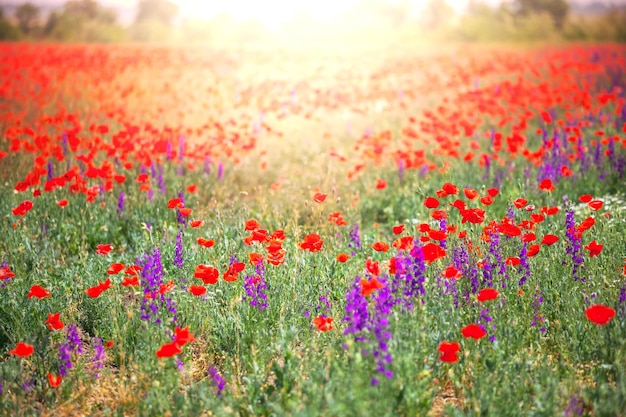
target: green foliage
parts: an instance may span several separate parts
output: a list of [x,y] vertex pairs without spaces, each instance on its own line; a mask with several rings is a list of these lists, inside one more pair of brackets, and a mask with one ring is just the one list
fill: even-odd
[[139,0],[138,9],[136,17],[136,24],[139,24],[143,22],[157,22],[164,26],[171,26],[175,17],[178,15],[178,6],[174,3],[168,0]]
[[2,8],[0,8],[0,41],[4,41],[19,40],[22,36],[20,30],[9,22],[4,15],[4,12]]
[[16,11],[15,16],[18,22],[18,25],[23,34],[28,35],[32,35],[39,25],[39,9],[34,5],[30,3],[24,3],[18,7]]
[[569,10],[569,3],[565,0],[515,0],[515,4],[518,16],[525,16],[533,14],[546,14],[552,18],[553,22],[557,29],[561,29],[563,26]]
[[115,12],[111,9],[101,7],[98,3],[93,0],[71,0],[66,3],[61,12],[52,12],[49,17],[43,29],[43,33],[45,37],[56,41],[79,42],[119,42],[127,39],[126,31],[115,22],[117,18]]

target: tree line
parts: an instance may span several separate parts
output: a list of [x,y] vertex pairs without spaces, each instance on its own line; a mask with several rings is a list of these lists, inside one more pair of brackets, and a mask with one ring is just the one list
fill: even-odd
[[[340,35],[367,41],[365,33],[374,33],[362,28],[374,25],[384,30],[374,32],[376,37],[393,36],[408,40],[415,39],[462,41],[553,41],[557,40],[594,41],[626,41],[626,8],[613,7],[600,14],[584,15],[573,13],[567,0],[513,0],[494,7],[480,0],[471,0],[463,15],[457,15],[445,0],[428,0],[417,16],[411,13],[411,6],[408,0],[392,2],[384,0],[362,0],[360,4],[348,12],[338,29],[329,27],[321,30],[318,22],[310,22],[301,16],[294,17],[293,21],[285,25],[285,30],[294,39],[304,34],[322,41],[332,40]],[[209,21],[180,19],[178,6],[169,0],[139,0],[133,24],[124,26],[119,23],[116,10],[102,6],[95,0],[68,0],[63,7],[44,16],[40,8],[29,2],[19,5],[10,16],[0,7],[0,40],[43,40],[77,42],[192,42],[196,43],[266,41],[272,40],[272,33],[259,22],[253,19],[238,21],[223,13]]]

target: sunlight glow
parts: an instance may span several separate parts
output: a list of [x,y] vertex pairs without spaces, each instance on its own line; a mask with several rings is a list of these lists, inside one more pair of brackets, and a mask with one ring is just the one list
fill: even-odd
[[[303,16],[315,21],[328,22],[339,19],[348,11],[358,5],[370,2],[369,0],[317,0],[313,1],[275,0],[232,0],[228,2],[218,3],[206,1],[190,0],[172,0],[179,5],[182,16],[200,19],[210,19],[225,12],[238,20],[256,19],[270,29],[276,30],[295,16]],[[418,13],[426,4],[428,0],[387,0],[388,3],[397,3],[405,1],[410,5],[412,13]],[[446,1],[458,14],[466,5],[468,0],[448,0]]]

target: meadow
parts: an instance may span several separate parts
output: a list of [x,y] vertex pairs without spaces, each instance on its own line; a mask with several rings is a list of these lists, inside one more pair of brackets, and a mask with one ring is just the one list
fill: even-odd
[[626,416],[626,47],[611,44],[514,47],[453,45],[437,48],[344,47],[207,49],[199,48],[2,43],[0,57],[0,415],[286,416]]

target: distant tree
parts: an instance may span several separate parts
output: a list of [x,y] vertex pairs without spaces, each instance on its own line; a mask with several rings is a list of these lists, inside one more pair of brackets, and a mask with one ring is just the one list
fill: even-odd
[[536,14],[547,13],[553,20],[556,28],[560,30],[562,28],[570,8],[569,3],[565,0],[515,0],[515,4],[518,16],[527,16],[531,14]]
[[18,23],[20,29],[24,35],[31,35],[35,32],[38,27],[39,23],[39,8],[34,5],[30,3],[24,3],[17,7],[15,14],[15,17]]
[[98,3],[94,0],[71,0],[66,2],[63,8],[64,13],[70,14],[82,17],[88,20],[93,20],[98,19],[100,11],[100,7]]
[[4,11],[1,7],[0,9],[0,41],[7,40],[19,40],[21,34],[18,28],[14,26],[5,18]]
[[178,14],[178,6],[169,0],[139,0],[138,9],[134,25],[131,29],[132,38],[136,41],[145,42],[160,42],[167,41],[172,39],[172,31],[171,27],[174,20]]
[[422,21],[426,30],[437,30],[447,25],[454,13],[454,12],[450,5],[444,0],[429,0],[425,6],[422,17]]
[[54,12],[50,14],[43,30],[44,35],[55,40],[66,41],[109,42],[124,40],[126,37],[125,32],[121,27],[117,25],[117,17],[115,12],[111,9],[102,7],[94,0],[69,0],[64,5],[63,9],[59,12]]
[[166,26],[170,26],[178,14],[178,6],[174,3],[168,0],[139,0],[138,9],[136,17],[136,23],[151,21],[157,22]]

